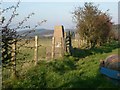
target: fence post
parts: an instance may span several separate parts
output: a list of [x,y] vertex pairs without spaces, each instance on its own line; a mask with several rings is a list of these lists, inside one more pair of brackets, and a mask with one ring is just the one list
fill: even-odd
[[12,49],[11,56],[12,68],[12,75],[11,75],[14,79],[16,76],[16,42],[17,41],[13,40]]
[[34,52],[34,56],[35,66],[37,64],[38,60],[38,36],[35,36],[35,47]]
[[62,57],[64,55],[63,48],[63,38],[61,36],[61,51],[60,56]]
[[52,53],[51,56],[52,54],[52,59],[54,59],[55,51],[55,37],[53,37],[52,40]]

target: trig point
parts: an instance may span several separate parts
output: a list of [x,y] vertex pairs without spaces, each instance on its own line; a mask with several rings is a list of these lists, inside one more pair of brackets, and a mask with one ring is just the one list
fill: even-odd
[[61,24],[60,26],[55,26],[54,29],[54,37],[64,37],[64,28]]
[[64,53],[64,28],[61,24],[60,26],[55,26],[54,29],[54,34],[52,40],[52,58],[57,57],[61,57]]
[[64,29],[62,25],[60,26],[55,26],[54,29],[54,36],[53,36],[55,39],[55,47],[61,47],[61,39],[65,38],[64,37]]

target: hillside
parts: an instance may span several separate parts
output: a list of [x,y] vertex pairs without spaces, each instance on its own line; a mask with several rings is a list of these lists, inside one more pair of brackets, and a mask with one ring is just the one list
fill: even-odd
[[39,61],[38,65],[37,66],[33,66],[33,63],[31,63],[31,67],[26,73],[22,73],[18,78],[19,79],[9,79],[3,82],[3,88],[118,88],[120,87],[120,83],[118,81],[110,79],[111,78],[106,77],[99,72],[99,68],[100,60],[103,59],[112,54],[118,54],[118,48],[120,51],[120,46],[115,42],[113,42],[113,43],[102,46],[101,47],[88,50],[82,49],[78,49],[74,48],[74,55],[72,56],[67,55],[64,57],[56,60],[48,61],[42,61],[44,60]]
[[[43,38],[44,37],[52,37],[54,32],[54,30],[42,29],[36,29],[35,32],[30,33],[28,36],[29,37],[34,37],[35,35],[39,35],[38,36]],[[23,31],[18,31],[18,34],[23,34],[24,32],[31,31],[29,30],[21,30]],[[69,31],[75,32],[75,30],[71,29],[65,29],[66,32]]]
[[[53,32],[55,32],[53,30],[41,29],[36,29],[35,32],[30,33],[28,36],[29,37],[35,37],[33,36],[38,35],[40,37],[49,37],[53,36]],[[18,34],[21,34],[25,32],[29,31],[31,30],[21,30],[23,31],[19,31]]]
[[[54,30],[42,29],[36,29],[36,31],[31,33],[31,34],[28,35],[28,37],[34,37],[35,35],[39,35],[38,36],[43,38],[44,37],[52,37],[54,32]],[[120,30],[119,26],[120,28],[120,25],[113,25],[113,32],[114,30],[116,34],[118,34],[118,30]],[[73,29],[65,29],[66,33],[67,31],[71,31],[75,33],[75,30]],[[30,31],[28,30],[21,30],[23,31],[18,31],[19,34],[21,34],[27,31]],[[74,34],[73,35],[74,37]]]

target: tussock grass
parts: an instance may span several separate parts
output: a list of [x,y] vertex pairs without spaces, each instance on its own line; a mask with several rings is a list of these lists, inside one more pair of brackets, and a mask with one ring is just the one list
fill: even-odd
[[117,43],[116,42],[112,42],[110,45],[106,44],[103,46],[92,49],[87,50],[85,49],[80,49],[74,48],[74,52],[73,56],[71,56],[67,55],[62,58],[57,60],[53,60],[49,62],[45,61],[39,61],[38,65],[31,68],[26,71],[28,72],[21,74],[21,75],[18,79],[14,80],[11,79],[4,81],[3,86],[3,88],[116,88],[120,87],[119,83],[118,85],[109,79],[104,76],[100,74],[99,69],[99,62],[101,59],[105,59],[108,55],[114,54],[118,54],[118,50],[120,50],[120,49]]

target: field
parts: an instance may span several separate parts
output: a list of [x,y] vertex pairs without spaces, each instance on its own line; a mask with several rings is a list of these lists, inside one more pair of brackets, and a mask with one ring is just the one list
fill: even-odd
[[[108,55],[114,54],[118,54],[118,50],[120,50],[120,45],[119,47],[118,42],[114,41],[111,43],[105,44],[105,45],[98,48],[90,49],[81,49],[75,48],[75,46],[73,43],[73,55],[71,56],[67,55],[62,58],[51,60],[50,61],[45,59],[46,56],[45,51],[46,53],[45,47],[51,45],[51,43],[50,39],[41,39],[40,38],[39,43],[43,46],[39,47],[39,61],[37,66],[34,66],[33,59],[34,53],[34,49],[30,49],[22,48],[21,51],[25,54],[27,54],[26,58],[17,61],[17,67],[18,75],[19,75],[17,79],[9,78],[7,77],[9,73],[6,73],[4,69],[3,72],[3,88],[111,88],[120,87],[120,86],[119,82],[110,79],[100,74],[99,69],[99,62],[101,59],[105,59]],[[22,68],[20,64],[21,60],[24,62],[22,66]],[[34,45],[33,41],[30,45],[29,43],[30,46]],[[23,57],[19,55],[18,55],[17,57]]]

